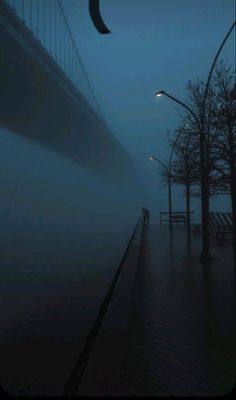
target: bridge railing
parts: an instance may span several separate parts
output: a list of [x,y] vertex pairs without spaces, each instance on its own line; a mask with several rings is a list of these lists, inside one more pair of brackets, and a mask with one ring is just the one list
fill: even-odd
[[78,50],[60,0],[5,0],[11,8],[15,11],[17,15],[25,24],[33,34],[41,43],[41,44],[53,58],[67,76],[79,90],[80,92],[100,117],[104,118],[89,81],[84,67],[80,58]]

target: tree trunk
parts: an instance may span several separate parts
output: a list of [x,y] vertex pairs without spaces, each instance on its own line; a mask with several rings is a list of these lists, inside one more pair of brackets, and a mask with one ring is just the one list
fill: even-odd
[[186,187],[186,206],[187,222],[187,228],[189,231],[191,227],[190,224],[190,185],[189,180],[187,180]]
[[234,260],[234,265],[236,269],[236,169],[234,165],[232,165],[231,168],[231,200],[232,208],[233,226],[233,242]]
[[205,171],[204,184],[205,188],[204,193],[205,200],[204,198],[205,206],[205,225],[206,223],[205,230],[205,237],[206,257],[207,255],[206,264],[211,259],[210,246],[210,239],[209,218],[209,202],[210,196],[209,177],[210,173],[209,168],[209,161],[210,157],[209,150],[209,145],[207,142],[205,149],[206,154],[205,155]]
[[233,242],[234,260],[234,265],[236,270],[236,160],[235,149],[236,145],[234,136],[232,131],[231,130],[229,138],[230,152],[230,179],[231,199],[232,207],[233,227]]

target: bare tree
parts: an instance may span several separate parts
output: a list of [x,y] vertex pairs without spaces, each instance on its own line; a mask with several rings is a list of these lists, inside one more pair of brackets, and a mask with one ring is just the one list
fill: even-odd
[[[205,169],[207,177],[208,199],[208,211],[209,209],[209,197],[221,194],[229,194],[231,197],[233,220],[234,246],[235,252],[235,263],[236,261],[236,80],[235,72],[226,62],[221,61],[216,67],[208,92],[204,118],[205,156]],[[201,121],[201,114],[205,84],[198,79],[196,83],[188,82],[187,87],[189,94],[189,107],[193,110],[199,121]],[[197,135],[199,134],[199,127],[192,115],[187,113],[184,117]]]
[[186,208],[187,222],[187,228],[190,229],[190,209],[191,187],[195,185],[199,184],[200,180],[199,157],[199,149],[197,141],[195,136],[192,131],[190,127],[185,127],[185,129],[180,128],[176,129],[173,136],[168,139],[169,144],[172,150],[174,146],[174,159],[172,163],[171,170],[171,178],[172,182],[181,185],[185,187]]
[[217,106],[214,112],[214,123],[218,131],[218,134],[213,146],[213,151],[215,154],[215,169],[217,173],[217,178],[215,183],[216,191],[219,193],[225,193],[230,194],[231,198],[233,221],[234,247],[236,250],[236,74],[232,67],[222,60],[217,66],[216,69],[213,82],[217,101]]
[[[231,196],[234,232],[234,247],[236,250],[236,94],[235,71],[232,71],[232,67],[222,61],[217,66],[208,89],[208,95],[206,99],[204,118],[204,123],[205,170],[207,182],[207,206],[209,212],[209,197],[222,194],[228,194]],[[188,129],[183,130],[180,135],[180,128],[176,129],[174,135],[170,136],[168,141],[174,156],[172,163],[171,168],[162,170],[162,179],[165,184],[171,178],[171,182],[184,185],[186,189],[186,207],[188,223],[188,228],[190,225],[190,200],[191,194],[198,195],[201,182],[200,159],[200,132],[202,120],[202,107],[205,88],[205,84],[198,79],[196,83],[188,82],[187,87],[189,96],[188,103],[189,108],[193,111],[196,118],[189,111],[183,115],[183,120],[188,123]],[[190,190],[193,186],[194,191]]]
[[[207,182],[207,195],[208,203],[207,207],[209,212],[209,198],[217,194],[216,185],[216,181],[218,178],[218,172],[216,169],[216,162],[218,157],[215,151],[215,145],[218,139],[219,133],[219,126],[215,123],[216,117],[216,111],[218,103],[216,93],[215,95],[214,86],[211,84],[208,89],[208,95],[206,99],[206,104],[204,118],[204,127],[205,149],[205,170]],[[191,108],[197,116],[200,123],[201,117],[203,98],[205,89],[205,85],[202,81],[198,80],[194,85],[191,81],[188,82],[187,87],[189,94],[189,103]],[[188,119],[189,123],[196,135],[196,139],[199,144],[199,128],[191,114],[188,114],[183,117]],[[200,144],[199,147],[200,150]]]

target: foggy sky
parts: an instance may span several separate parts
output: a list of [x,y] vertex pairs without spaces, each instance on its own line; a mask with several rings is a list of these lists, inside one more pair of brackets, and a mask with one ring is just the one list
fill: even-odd
[[[235,0],[229,0],[101,0],[101,13],[106,24],[111,31],[111,35],[100,35],[95,29],[88,14],[88,2],[83,0],[62,0],[68,19],[90,82],[107,121],[114,134],[140,165],[144,177],[159,204],[159,208],[165,207],[166,191],[160,188],[160,178],[158,166],[148,160],[148,155],[153,154],[165,161],[169,158],[165,143],[166,129],[175,129],[180,122],[179,114],[182,109],[166,98],[157,99],[153,96],[155,91],[163,89],[181,100],[186,101],[185,86],[188,80],[195,80],[199,77],[206,80],[213,60],[221,42],[235,19]],[[223,50],[220,59],[224,58],[231,64],[235,64],[235,32],[232,33]],[[219,207],[227,206],[224,201],[219,203]],[[179,196],[176,202],[184,203]],[[151,199],[149,206],[155,206]]]

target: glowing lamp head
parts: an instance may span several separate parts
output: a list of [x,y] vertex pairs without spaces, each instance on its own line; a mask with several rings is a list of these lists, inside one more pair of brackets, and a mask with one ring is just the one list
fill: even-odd
[[165,94],[166,93],[162,90],[158,92],[155,94],[155,97],[159,97]]
[[153,156],[150,156],[149,159],[152,160],[153,160]]

